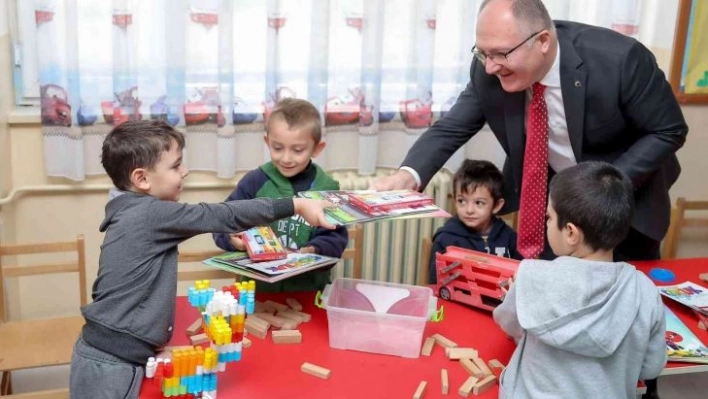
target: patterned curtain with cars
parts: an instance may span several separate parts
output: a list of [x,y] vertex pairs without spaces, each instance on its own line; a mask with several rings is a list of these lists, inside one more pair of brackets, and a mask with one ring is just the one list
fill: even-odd
[[[322,112],[328,148],[315,160],[329,170],[350,169],[366,176],[381,167],[397,167],[414,141],[438,118],[446,113],[468,81],[477,10],[482,0],[121,0],[103,1],[77,0],[33,0],[40,71],[41,106],[47,175],[82,180],[88,175],[102,174],[100,151],[103,138],[115,126],[127,120],[162,119],[184,132],[187,138],[186,161],[189,169],[215,172],[218,177],[231,178],[237,172],[251,169],[269,159],[262,140],[265,121],[277,100],[288,96],[308,99]],[[646,7],[659,7],[649,0],[546,0],[552,17],[601,25],[642,39],[642,18],[656,18]],[[465,157],[488,159],[500,164],[505,156],[491,134],[482,132],[446,164],[453,171]]]

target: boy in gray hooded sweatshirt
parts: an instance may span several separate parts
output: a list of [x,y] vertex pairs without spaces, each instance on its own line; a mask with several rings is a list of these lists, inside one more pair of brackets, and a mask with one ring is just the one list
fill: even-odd
[[104,141],[101,162],[117,189],[112,192],[100,230],[105,233],[100,255],[98,275],[93,285],[92,302],[81,309],[86,322],[74,348],[70,376],[70,394],[72,399],[117,398],[138,398],[146,361],[169,341],[173,332],[176,295],[178,244],[194,235],[211,232],[236,232],[298,214],[314,226],[335,227],[327,222],[322,210],[333,205],[327,202],[302,199],[256,199],[210,204],[191,204],[179,203],[183,179],[189,174],[182,161],[182,153],[185,143],[184,136],[163,121],[128,121],[114,128]]
[[584,162],[556,174],[550,185],[547,212],[547,235],[550,246],[558,258],[552,261],[526,260],[521,262],[514,283],[503,302],[493,312],[494,320],[509,335],[517,341],[517,347],[500,380],[500,398],[634,398],[638,380],[656,378],[667,362],[664,308],[658,291],[650,279],[627,263],[613,261],[613,250],[629,231],[634,206],[632,185],[628,178],[611,164],[597,162]]

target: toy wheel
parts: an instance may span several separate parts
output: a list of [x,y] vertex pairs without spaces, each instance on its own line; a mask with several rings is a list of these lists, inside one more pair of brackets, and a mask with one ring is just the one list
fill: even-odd
[[450,290],[446,287],[442,287],[439,292],[439,295],[442,299],[450,301],[449,300],[451,299],[451,295]]

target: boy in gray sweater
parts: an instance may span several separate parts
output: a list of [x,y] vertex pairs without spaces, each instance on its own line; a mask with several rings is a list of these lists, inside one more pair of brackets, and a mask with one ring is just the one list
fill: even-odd
[[658,291],[650,279],[627,263],[613,261],[613,250],[629,231],[634,206],[632,185],[627,177],[610,164],[598,162],[584,162],[556,174],[550,184],[547,212],[547,235],[550,246],[558,258],[552,261],[526,260],[521,262],[514,283],[501,305],[494,310],[494,319],[506,333],[517,341],[517,347],[500,380],[500,398],[634,398],[638,380],[656,378],[667,362],[664,308]]
[[102,164],[116,188],[106,206],[106,216],[99,229],[105,233],[100,255],[98,275],[93,286],[92,302],[81,309],[86,322],[75,346],[71,365],[70,388],[71,398],[137,398],[144,374],[143,364],[169,341],[173,332],[176,293],[178,244],[195,235],[212,232],[236,232],[298,214],[313,226],[334,227],[326,222],[323,209],[334,205],[327,202],[302,199],[258,199],[210,204],[190,204],[178,203],[182,189],[182,181],[189,174],[182,162],[182,151],[185,145],[184,135],[162,121],[128,121],[114,128],[104,141],[102,151]]

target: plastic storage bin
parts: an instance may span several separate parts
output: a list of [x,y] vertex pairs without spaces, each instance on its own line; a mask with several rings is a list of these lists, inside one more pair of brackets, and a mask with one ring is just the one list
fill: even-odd
[[430,288],[424,287],[354,279],[338,278],[325,288],[322,297],[327,314],[329,327],[329,343],[331,348],[346,349],[416,358],[420,355],[421,345],[426,322],[436,309],[437,299]]

